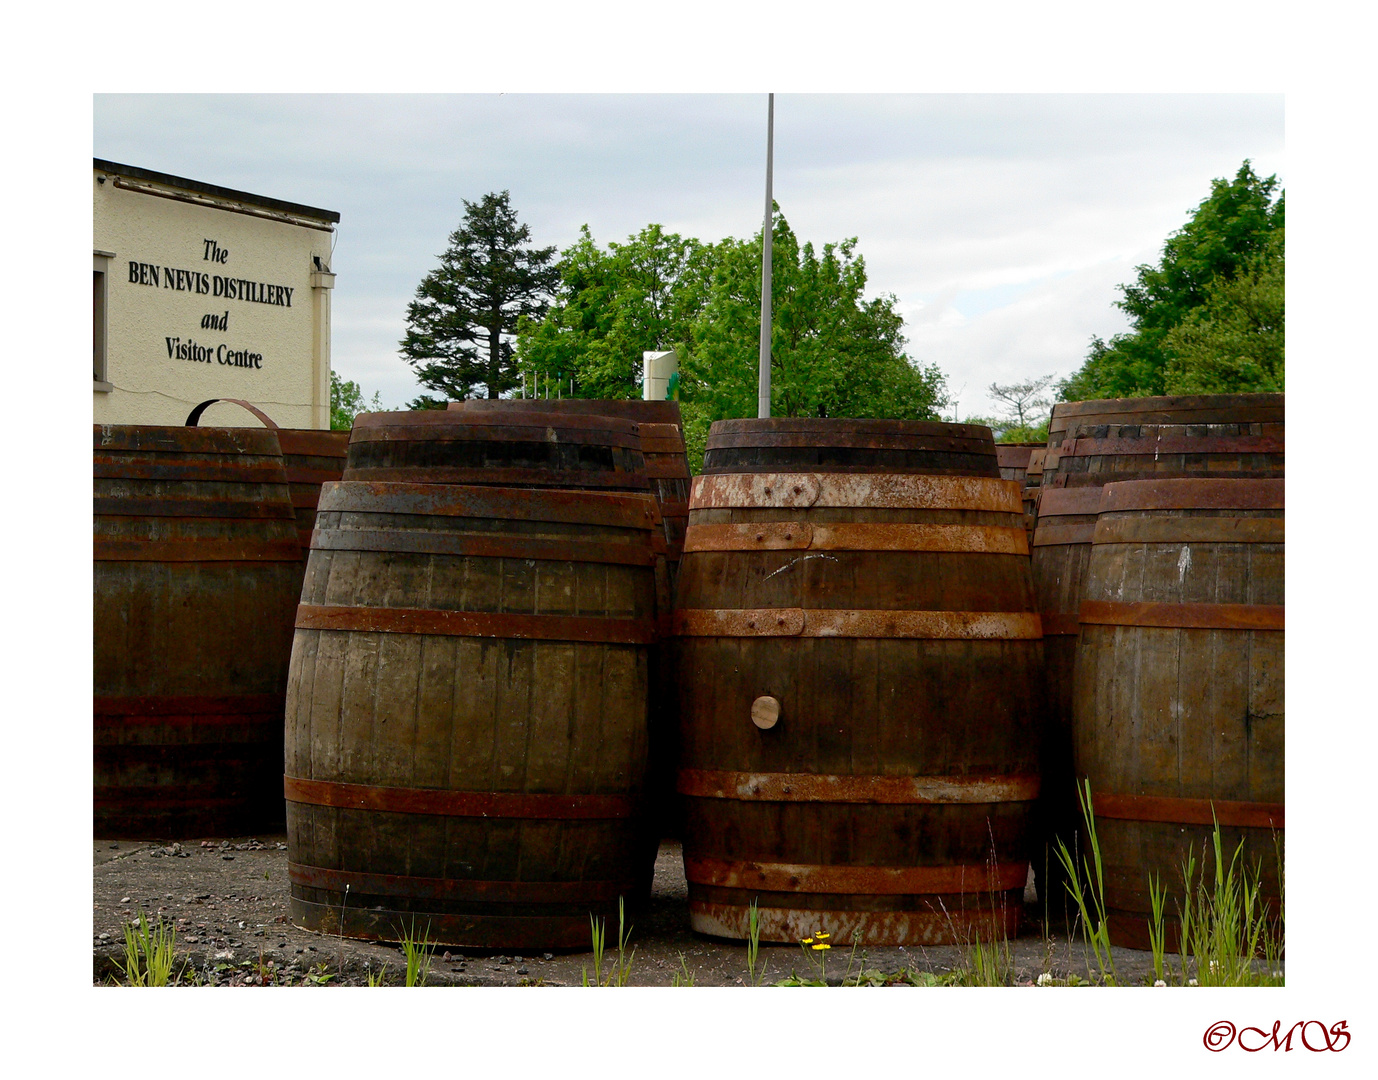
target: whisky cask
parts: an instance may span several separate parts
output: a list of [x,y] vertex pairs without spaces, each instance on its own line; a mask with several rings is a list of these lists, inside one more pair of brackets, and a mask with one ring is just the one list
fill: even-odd
[[1281,840],[1284,828],[1284,481],[1177,479],[1106,485],[1095,529],[1080,612],[1073,704],[1076,772],[1090,783],[1105,882],[1111,941],[1146,950],[1150,917],[1149,874],[1167,888],[1169,917],[1178,911],[1183,899],[1182,865],[1194,852],[1198,874],[1211,880],[1213,822],[1219,821],[1226,861],[1243,844],[1238,871],[1262,867],[1262,901],[1279,913]]
[[96,836],[179,838],[240,834],[281,826],[282,708],[302,564],[278,437],[272,430],[98,425],[94,426],[94,823]]

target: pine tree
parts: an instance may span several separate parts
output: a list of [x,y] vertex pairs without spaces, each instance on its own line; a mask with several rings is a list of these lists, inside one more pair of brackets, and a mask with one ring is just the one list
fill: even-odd
[[[477,204],[464,200],[465,218],[449,239],[449,247],[440,257],[440,266],[423,279],[407,312],[408,331],[400,346],[403,357],[414,369],[420,382],[446,399],[457,400],[473,396],[498,397],[517,386],[518,378],[513,357],[513,338],[519,317],[542,319],[559,278],[553,262],[556,247],[531,248],[529,226],[519,224],[507,190],[485,195]],[[411,407],[430,407],[436,399],[424,394]]]

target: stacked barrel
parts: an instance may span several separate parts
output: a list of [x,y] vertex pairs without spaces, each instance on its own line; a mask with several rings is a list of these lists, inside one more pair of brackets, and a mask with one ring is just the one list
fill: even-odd
[[940,943],[1015,934],[1027,869],[1028,820],[1036,793],[1041,654],[1019,487],[1000,478],[989,428],[921,422],[805,419],[721,421],[710,429],[702,474],[694,483],[676,606],[681,745],[678,789],[686,803],[684,854],[692,926],[700,932],[745,939],[750,905],[757,905],[761,941],[796,941],[823,930],[838,944]]
[[506,948],[569,947],[587,943],[589,915],[616,916],[619,896],[633,903],[648,895],[655,843],[644,812],[647,751],[648,647],[656,638],[654,569],[665,548],[635,424],[601,414],[478,412],[366,414],[355,419],[343,481],[324,486],[297,619],[286,710],[286,791],[292,916],[301,926],[353,936],[394,939],[410,931],[449,945]]
[[[1035,516],[1036,489],[1041,476],[1043,443],[1003,443],[996,446],[997,460],[1001,478],[1014,481],[1020,486],[1024,506],[1026,531],[1032,536]],[[1038,454],[1038,463],[1034,463],[1034,454]]]
[[[1284,469],[1283,394],[1250,394],[1098,400],[1060,404],[1054,407],[1040,490],[1032,552],[1033,577],[1045,636],[1048,714],[1043,760],[1044,794],[1040,802],[1039,839],[1032,854],[1041,893],[1055,912],[1061,909],[1062,876],[1051,850],[1057,836],[1073,848],[1080,847],[1081,813],[1075,792],[1075,777],[1098,774],[1090,759],[1078,765],[1073,753],[1073,724],[1094,723],[1090,715],[1077,721],[1073,706],[1074,665],[1078,662],[1078,636],[1085,631],[1082,609],[1099,521],[1107,484],[1197,477],[1231,484],[1264,479],[1281,481]],[[1161,688],[1146,681],[1131,693],[1156,701]]]
[[277,437],[272,430],[98,425],[94,429],[94,828],[97,836],[162,837],[232,835],[280,825],[281,718],[301,564],[287,479]]

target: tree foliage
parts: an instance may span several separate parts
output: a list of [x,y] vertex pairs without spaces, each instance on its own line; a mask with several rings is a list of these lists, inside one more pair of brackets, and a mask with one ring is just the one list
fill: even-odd
[[[716,419],[756,416],[757,404],[762,236],[706,244],[649,226],[623,243],[600,249],[585,228],[578,242],[562,254],[560,294],[543,321],[526,320],[519,331],[519,363],[535,377],[562,380],[563,392],[582,397],[637,397],[641,390],[641,352],[673,348],[680,356],[680,398],[691,462],[698,465],[709,425]],[[894,296],[865,299],[866,271],[854,238],[824,245],[821,251],[798,240],[778,208],[773,223],[771,365],[772,415],[938,419],[946,397],[946,381],[937,366],[919,367],[909,360]]]
[[360,385],[351,380],[342,380],[338,374],[332,370],[330,380],[331,402],[331,430],[346,431],[351,430],[355,416],[364,411],[381,411],[383,407],[379,395],[376,391],[371,400],[365,400]]
[[[552,262],[556,248],[531,248],[529,226],[519,224],[507,190],[483,196],[477,204],[464,199],[464,223],[450,236],[448,249],[440,256],[440,266],[423,279],[407,312],[408,331],[400,344],[402,355],[415,370],[420,382],[446,399],[462,399],[472,396],[498,397],[518,385],[512,345],[519,318],[542,318],[559,275]],[[418,407],[437,399],[421,396]]]
[[[1200,350],[1219,339],[1201,335],[1202,309],[1212,302],[1216,305],[1209,321],[1220,331],[1237,320],[1225,310],[1245,294],[1228,288],[1228,284],[1258,271],[1261,258],[1277,274],[1277,387],[1281,387],[1281,281],[1283,270],[1281,237],[1285,223],[1284,199],[1275,176],[1259,179],[1246,159],[1232,181],[1213,179],[1210,194],[1197,208],[1185,226],[1167,238],[1159,264],[1137,266],[1137,281],[1120,287],[1124,297],[1115,304],[1129,316],[1133,331],[1113,336],[1108,342],[1094,336],[1085,364],[1058,387],[1062,400],[1160,395],[1189,382],[1201,393],[1270,388],[1264,369],[1206,363]],[[1182,365],[1187,362],[1180,350],[1189,339],[1174,331],[1191,323],[1196,359],[1188,364],[1194,374],[1188,378]]]

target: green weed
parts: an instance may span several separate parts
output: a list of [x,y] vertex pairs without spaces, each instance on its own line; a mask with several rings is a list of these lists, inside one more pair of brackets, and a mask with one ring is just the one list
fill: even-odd
[[420,940],[415,935],[414,921],[409,930],[402,935],[401,943],[406,965],[404,979],[404,985],[408,987],[425,986],[429,973],[433,949],[433,944],[429,939],[429,922]]
[[1109,931],[1104,894],[1104,872],[1095,826],[1089,781],[1079,781],[1077,791],[1082,815],[1085,822],[1089,857],[1083,855],[1080,865],[1060,837],[1057,841],[1056,854],[1068,877],[1066,886],[1075,903],[1085,939],[1092,949],[1103,981],[1112,985],[1117,982],[1109,938]]
[[117,959],[115,963],[129,986],[167,986],[175,984],[185,971],[186,964],[176,978],[173,974],[176,925],[159,920],[151,927],[144,913],[140,910],[137,924],[128,923],[124,925],[125,952],[123,964]]

